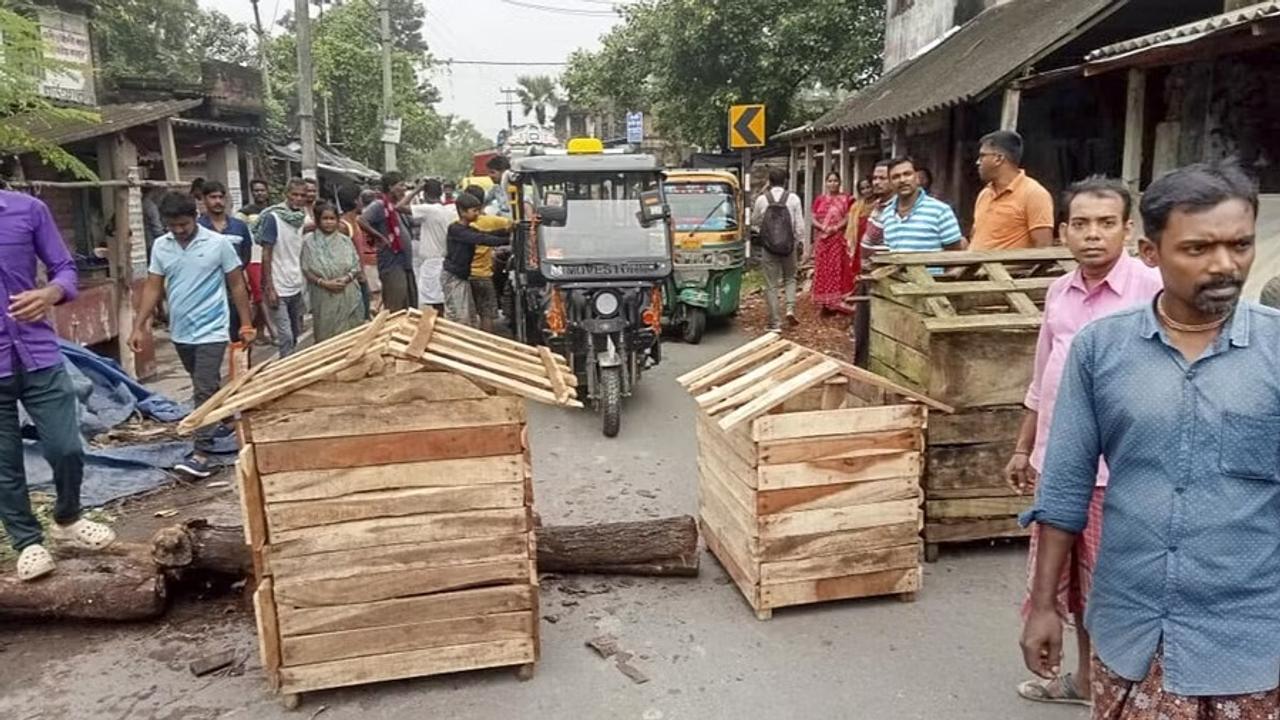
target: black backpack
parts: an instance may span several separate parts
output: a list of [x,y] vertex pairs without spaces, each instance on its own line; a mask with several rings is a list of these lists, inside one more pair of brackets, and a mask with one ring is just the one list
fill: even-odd
[[795,234],[787,202],[790,196],[789,191],[783,190],[779,201],[774,200],[772,194],[773,187],[765,191],[768,204],[760,223],[760,236],[764,249],[771,254],[786,257],[795,251]]

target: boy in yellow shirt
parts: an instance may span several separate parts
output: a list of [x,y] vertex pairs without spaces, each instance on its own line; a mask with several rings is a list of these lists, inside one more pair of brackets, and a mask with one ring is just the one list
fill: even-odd
[[[487,332],[493,332],[498,314],[498,300],[494,277],[494,256],[493,247],[477,245],[471,267],[470,281],[473,298],[473,307],[478,319],[478,327]],[[475,222],[471,223],[471,227],[482,232],[498,232],[511,229],[513,223],[510,219],[496,215],[482,214]],[[470,185],[464,190],[484,202],[485,190],[477,185]]]

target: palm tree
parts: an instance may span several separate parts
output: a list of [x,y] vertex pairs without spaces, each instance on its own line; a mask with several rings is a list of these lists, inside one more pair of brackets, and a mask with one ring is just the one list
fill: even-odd
[[539,75],[537,76],[518,76],[517,81],[517,96],[522,104],[523,112],[526,117],[532,114],[536,117],[539,126],[545,126],[548,112],[548,108],[553,108],[561,105],[561,100],[558,94],[556,80],[550,76]]

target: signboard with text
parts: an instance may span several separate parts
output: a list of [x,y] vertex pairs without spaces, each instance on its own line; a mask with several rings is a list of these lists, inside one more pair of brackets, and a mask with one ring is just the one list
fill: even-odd
[[644,117],[642,112],[628,112],[626,116],[626,121],[627,143],[638,145],[642,143],[644,139]]
[[51,59],[63,64],[58,69],[47,71],[40,85],[40,93],[48,98],[72,103],[91,106],[97,104],[93,75],[93,60],[87,20],[84,15],[74,14],[58,10],[40,9],[38,15],[41,35]]

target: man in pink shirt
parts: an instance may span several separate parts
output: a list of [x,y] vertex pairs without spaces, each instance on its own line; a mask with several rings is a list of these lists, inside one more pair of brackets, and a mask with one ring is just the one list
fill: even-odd
[[[1006,464],[1006,479],[1021,494],[1034,489],[1049,441],[1053,411],[1070,346],[1077,332],[1093,320],[1136,305],[1152,302],[1162,287],[1160,274],[1126,252],[1126,243],[1132,231],[1132,199],[1126,187],[1116,180],[1095,176],[1072,185],[1064,195],[1067,218],[1059,229],[1079,268],[1054,282],[1048,290],[1035,360],[1035,373],[1025,399],[1026,410],[1012,459]],[[1018,694],[1032,701],[1085,704],[1089,703],[1091,642],[1084,628],[1083,617],[1101,537],[1102,502],[1107,480],[1106,466],[1100,462],[1086,530],[1081,534],[1059,584],[1057,607],[1064,620],[1075,620],[1079,653],[1076,674],[1066,673],[1052,680],[1029,680],[1018,685]],[[1028,566],[1028,583],[1034,577],[1039,525],[1033,526]]]

